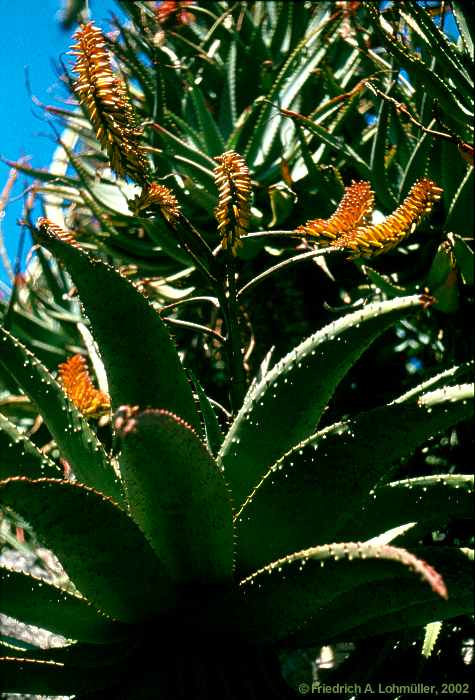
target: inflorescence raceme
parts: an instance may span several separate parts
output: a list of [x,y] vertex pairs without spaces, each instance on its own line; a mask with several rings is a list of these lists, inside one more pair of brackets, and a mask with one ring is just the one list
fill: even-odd
[[373,206],[374,195],[368,182],[354,182],[346,190],[343,198],[334,214],[327,220],[319,219],[311,220],[296,230],[315,241],[320,245],[329,245],[351,252],[351,258],[376,256],[391,250],[414,231],[424,216],[431,212],[434,202],[440,199],[443,190],[430,179],[422,178],[415,183],[401,205],[381,223],[371,225],[367,223],[367,218]]
[[250,218],[251,181],[248,168],[242,156],[233,151],[228,151],[215,158],[218,164],[214,170],[216,185],[218,189],[218,204],[215,210],[215,216],[218,223],[218,231],[221,237],[223,249],[229,249],[232,255],[236,255],[238,248],[242,245],[241,236],[247,232]]
[[88,370],[86,361],[83,356],[76,354],[71,357],[65,362],[60,364],[58,368],[59,377],[67,395],[79,410],[87,417],[98,417],[107,413],[110,408],[110,399],[107,394],[95,388],[92,383]]
[[128,203],[131,209],[137,215],[150,210],[153,214],[154,209],[160,209],[164,217],[172,224],[177,221],[180,216],[181,211],[180,206],[172,190],[164,185],[153,182],[144,187],[140,195]]
[[111,167],[120,177],[127,175],[136,182],[144,183],[149,180],[149,166],[145,150],[140,142],[142,131],[137,124],[137,120],[124,83],[121,78],[112,71],[110,55],[105,47],[106,43],[101,30],[94,26],[93,22],[87,22],[73,35],[76,42],[72,47],[71,54],[77,56],[73,71],[79,75],[74,84],[74,90],[79,101],[87,111],[99,142],[108,155]]

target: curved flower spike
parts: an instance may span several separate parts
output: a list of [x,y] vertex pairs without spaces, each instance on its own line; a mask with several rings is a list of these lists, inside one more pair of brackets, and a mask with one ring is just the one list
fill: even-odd
[[403,203],[384,221],[376,225],[360,226],[334,240],[333,245],[351,251],[351,258],[363,256],[369,257],[379,255],[392,249],[415,230],[423,217],[431,212],[434,202],[440,199],[443,190],[430,179],[422,178],[415,183]]
[[374,201],[374,194],[368,181],[353,181],[351,185],[345,188],[344,196],[333,215],[328,219],[312,219],[295,230],[316,239],[318,244],[327,245],[329,241],[333,242],[343,234],[352,230],[356,227],[367,222],[367,218],[373,209]]
[[215,179],[218,190],[218,205],[215,210],[215,216],[218,223],[218,230],[222,238],[222,245],[223,249],[229,248],[234,256],[241,245],[240,237],[248,230],[250,216],[250,206],[251,182],[248,167],[241,155],[233,151],[229,151],[215,158],[218,164],[214,169]]
[[98,139],[103,149],[107,151],[111,167],[119,176],[129,175],[136,182],[146,182],[149,178],[149,166],[145,151],[140,142],[141,130],[137,125],[137,121],[123,81],[112,70],[109,52],[105,49],[105,40],[101,30],[94,26],[93,22],[87,22],[74,35],[75,42],[70,53],[77,57],[73,71],[79,75],[74,84],[74,89],[79,101],[86,109]]
[[61,382],[67,395],[75,405],[85,416],[92,417],[98,417],[108,412],[110,408],[110,399],[107,394],[95,388],[92,383],[88,370],[86,361],[83,356],[76,354],[69,358],[66,362],[62,363],[58,367],[58,371]]
[[174,223],[179,217],[181,212],[179,204],[171,189],[155,182],[152,182],[143,189],[139,196],[129,202],[129,206],[134,213],[138,214],[151,208],[160,208],[163,215],[170,223]]

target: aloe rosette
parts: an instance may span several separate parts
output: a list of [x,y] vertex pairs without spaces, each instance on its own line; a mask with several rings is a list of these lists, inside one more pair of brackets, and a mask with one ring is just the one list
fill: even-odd
[[[276,651],[365,636],[449,618],[470,611],[471,552],[465,549],[419,545],[422,535],[449,519],[471,517],[473,478],[464,475],[446,474],[394,481],[393,468],[429,437],[472,415],[472,386],[458,383],[458,368],[445,372],[386,405],[320,428],[322,414],[340,380],[375,338],[408,313],[423,313],[420,296],[408,296],[369,305],[334,322],[305,340],[252,385],[226,436],[222,437],[205,393],[198,386],[196,397],[161,318],[138,289],[117,271],[55,235],[55,231],[41,226],[36,238],[66,267],[77,289],[107,372],[118,447],[110,455],[88,422],[49,371],[6,328],[1,328],[0,361],[37,407],[76,479],[65,479],[55,461],[44,455],[7,417],[0,419],[0,438],[7,458],[0,465],[0,501],[28,520],[41,542],[57,555],[69,578],[67,590],[20,572],[0,569],[0,611],[66,637],[66,645],[56,649],[29,648],[19,640],[3,640],[0,673],[2,691],[104,698],[201,698],[294,697],[279,673]],[[409,551],[391,543],[396,538],[412,544]]]

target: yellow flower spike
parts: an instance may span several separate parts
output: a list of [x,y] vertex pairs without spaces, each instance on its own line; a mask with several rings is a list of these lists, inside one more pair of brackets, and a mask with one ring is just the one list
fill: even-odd
[[147,182],[149,178],[149,165],[144,148],[139,144],[142,131],[137,125],[136,118],[123,81],[112,72],[110,57],[105,45],[105,40],[101,30],[94,26],[93,22],[87,22],[74,35],[75,42],[70,53],[77,57],[73,70],[79,76],[74,83],[74,90],[79,101],[86,109],[99,142],[108,155],[111,167],[120,177],[127,175],[137,182]]
[[151,208],[158,207],[166,219],[172,224],[180,218],[181,210],[177,200],[171,189],[154,181],[144,187],[140,195],[130,202],[130,207],[135,214],[139,214],[144,211]]
[[40,217],[37,221],[37,228],[44,228],[49,233],[53,235],[61,241],[70,245],[77,248],[80,248],[72,232],[66,231],[59,226],[55,224],[45,217]]
[[241,155],[233,151],[229,151],[215,158],[218,164],[214,170],[216,185],[218,189],[218,204],[214,212],[218,225],[218,230],[222,240],[222,247],[231,251],[232,255],[236,255],[238,249],[242,244],[240,237],[247,232],[251,214],[250,210],[251,182],[248,167]]
[[374,204],[374,194],[368,181],[353,181],[351,185],[345,188],[345,193],[334,214],[329,219],[316,219],[308,221],[295,230],[316,240],[319,245],[326,245],[330,242],[333,242],[343,234],[366,222]]
[[438,187],[434,181],[423,177],[415,183],[404,201],[384,222],[371,226],[359,226],[337,238],[332,244],[337,247],[347,249],[352,252],[351,259],[362,256],[373,257],[391,250],[414,231],[424,216],[430,213],[434,203],[441,198],[442,188]]
[[83,356],[76,354],[69,358],[66,362],[62,363],[58,366],[58,371],[61,382],[67,395],[75,405],[85,416],[96,418],[107,413],[110,408],[110,399],[107,394],[95,388],[92,383],[88,370],[86,361]]

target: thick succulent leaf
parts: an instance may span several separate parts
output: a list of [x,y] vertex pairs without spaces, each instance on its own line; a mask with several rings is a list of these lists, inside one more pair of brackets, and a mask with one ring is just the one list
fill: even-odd
[[33,168],[20,161],[11,161],[0,156],[0,161],[17,170],[24,173],[35,180],[50,182],[54,182],[56,184],[60,184],[69,185],[73,187],[77,186],[79,180],[68,176],[64,176],[58,177],[57,175],[41,169]]
[[66,360],[66,353],[64,346],[71,343],[71,337],[67,336],[62,329],[58,330],[49,323],[22,309],[13,307],[7,310],[8,306],[0,301],[1,312],[5,307],[5,320],[8,314],[8,330],[16,337],[23,342],[49,367],[56,367],[62,361]]
[[[283,119],[275,114],[275,103],[286,109],[290,107],[312,73],[327,53],[327,47],[321,45],[320,36],[323,30],[328,30],[331,25],[336,26],[340,21],[340,16],[327,14],[317,26],[309,24],[309,30],[286,60],[260,108],[259,117],[250,137],[244,154],[251,168],[269,165],[269,157],[272,152],[272,147]],[[337,35],[329,33],[327,41],[333,42]]]
[[93,668],[71,662],[72,652],[62,654],[65,660],[58,661],[28,658],[28,653],[21,657],[3,652],[0,658],[0,691],[15,693],[50,695],[69,695],[84,691],[100,690],[104,692],[104,697],[107,697],[107,687],[116,680],[124,666],[120,667],[117,663],[103,664]]
[[332,133],[322,126],[308,118],[296,112],[286,110],[282,110],[282,114],[292,119],[296,125],[300,125],[306,129],[320,140],[325,145],[350,161],[357,171],[360,176],[365,179],[371,179],[372,175],[371,169],[363,159],[352,147],[348,145],[345,139],[338,135]]
[[107,372],[113,409],[125,404],[147,407],[159,405],[175,412],[195,427],[199,426],[191,390],[176,350],[160,317],[147,300],[128,280],[107,264],[92,258],[81,250],[59,240],[43,228],[38,238],[66,267],[79,291],[79,295],[90,321]]
[[95,491],[80,484],[50,479],[30,480],[20,477],[0,481],[0,502],[25,516],[32,525],[39,539],[57,555],[66,572],[77,588],[87,599],[105,613],[121,621],[128,622],[146,618],[155,613],[169,609],[173,598],[170,582],[163,568],[135,523],[110,499]]
[[62,647],[41,648],[30,645],[23,647],[24,642],[19,641],[17,646],[0,640],[0,655],[26,658],[30,660],[45,661],[55,661],[61,663],[68,663],[72,666],[82,667],[86,669],[106,665],[120,660],[130,652],[132,642],[128,639],[124,641],[100,643],[91,643],[71,642]]
[[408,533],[410,539],[421,536],[431,529],[440,529],[445,524],[453,519],[473,519],[473,487],[474,479],[473,475],[441,474],[440,475],[413,478],[397,481],[378,487],[372,491],[367,502],[357,517],[351,519],[338,533],[340,539],[349,535],[362,540],[375,536],[379,532],[390,529],[407,522],[415,522],[417,526]]
[[450,385],[452,385],[456,382],[459,383],[472,377],[475,366],[473,360],[459,365],[453,366],[427,379],[398,397],[392,403],[398,404],[410,401],[412,399],[417,399],[424,394],[428,393],[437,389],[443,389]]
[[470,8],[466,4],[459,1],[454,1],[451,5],[454,18],[460,33],[463,44],[466,51],[472,57],[474,52],[473,35],[473,16],[470,20],[471,15]]
[[449,76],[453,83],[462,94],[471,99],[473,98],[473,80],[461,60],[455,44],[447,39],[446,35],[438,28],[429,13],[416,3],[405,6],[402,15],[405,19],[408,12],[408,19],[412,16],[411,26],[425,42],[431,54],[438,59],[440,65]]
[[[345,536],[360,537],[352,532],[353,522],[359,519],[361,508],[372,488],[386,477],[392,466],[400,459],[409,456],[417,446],[438,432],[473,414],[473,387],[469,384],[427,392],[415,402],[396,403],[361,414],[352,419],[324,429],[296,447],[272,466],[254,492],[247,500],[236,519],[238,538],[237,566],[239,571],[248,572],[268,562],[297,550],[331,541],[344,527]],[[392,510],[387,513],[389,519],[382,522],[375,521],[371,536],[395,526],[418,519],[414,517],[391,520]],[[408,504],[406,513],[413,512]]]
[[413,53],[400,41],[395,39],[390,26],[375,6],[369,2],[364,3],[372,22],[379,35],[382,39],[387,49],[410,74],[416,82],[423,85],[430,94],[437,99],[444,110],[445,118],[450,118],[450,122],[460,129],[466,128],[467,120],[470,116],[470,110],[456,90],[437,73],[430,68],[417,54]]
[[60,478],[61,472],[54,462],[39,450],[36,445],[10,421],[4,415],[0,414],[0,480],[12,476],[27,476],[31,478],[39,478],[45,476]]
[[339,596],[364,585],[370,602],[372,588],[377,582],[398,579],[399,589],[403,592],[408,580],[413,577],[425,586],[434,598],[438,596],[446,600],[447,592],[443,579],[430,565],[405,550],[388,545],[377,546],[363,543],[338,543],[301,551],[274,562],[241,581],[240,586],[242,605],[239,609],[240,619],[244,630],[257,642],[275,642],[290,637],[314,616],[326,608]]
[[473,202],[474,168],[470,167],[467,172],[452,200],[445,225],[446,230],[461,234],[467,237],[471,237],[474,225]]
[[413,550],[416,555],[431,564],[442,576],[448,591],[447,601],[435,596],[427,586],[422,586],[416,578],[404,580],[404,586],[397,578],[373,582],[370,586],[358,585],[352,590],[336,597],[328,606],[307,621],[302,628],[285,640],[285,644],[297,648],[321,643],[325,644],[337,641],[348,641],[423,625],[430,621],[447,619],[463,614],[470,614],[473,610],[473,550],[444,547],[426,547]]
[[231,505],[223,475],[210,454],[190,427],[179,418],[163,410],[148,410],[131,418],[121,427],[122,447],[120,465],[131,515],[146,535],[155,551],[173,578],[182,582],[194,582],[208,583],[225,581],[231,577],[233,561],[233,534]]
[[[377,193],[382,205],[391,211],[397,206],[397,202],[389,188],[385,158],[390,120],[390,102],[382,99],[379,109],[376,125],[376,132],[373,140],[369,167],[372,175],[372,184]],[[397,84],[393,82],[393,87]]]
[[4,328],[0,328],[1,351],[0,362],[15,379],[24,391],[37,406],[62,455],[68,462],[79,480],[118,500],[122,500],[121,489],[116,476],[99,441],[85,418],[65,394],[62,388],[36,357]]
[[[420,175],[420,173],[425,171],[431,153],[433,148],[433,139],[427,133],[423,133],[415,146],[412,150],[411,155],[406,165],[399,189],[399,198],[406,196],[413,184]],[[435,119],[428,124],[429,128],[435,128]]]
[[475,256],[474,252],[463,238],[455,234],[449,234],[448,238],[453,245],[453,250],[457,266],[460,271],[464,283],[472,285],[474,284],[474,260]]
[[213,170],[216,165],[214,161],[195,146],[188,145],[183,139],[176,136],[162,126],[154,123],[153,127],[159,135],[160,141],[164,149],[166,154],[172,162],[175,162],[177,170],[186,173],[208,191],[213,192],[215,188]]
[[235,505],[240,506],[271,465],[292,447],[313,433],[327,403],[338,383],[372,341],[398,319],[420,306],[420,297],[408,296],[388,301],[373,303],[330,324],[304,341],[278,362],[259,384],[249,391],[241,408],[224,441],[219,458],[231,487]]
[[0,611],[25,623],[42,628],[71,639],[97,644],[111,641],[123,637],[126,632],[126,627],[106,616],[84,598],[67,592],[56,586],[26,573],[0,568]]
[[198,85],[194,85],[190,93],[192,101],[196,114],[199,123],[200,129],[205,141],[208,155],[216,156],[222,153],[225,149],[224,141],[220,131],[207,105],[201,89]]
[[191,378],[197,394],[202,418],[205,438],[207,446],[212,455],[217,455],[223,441],[223,435],[217,419],[215,411],[208,397],[202,387],[201,384],[194,374],[190,372]]

